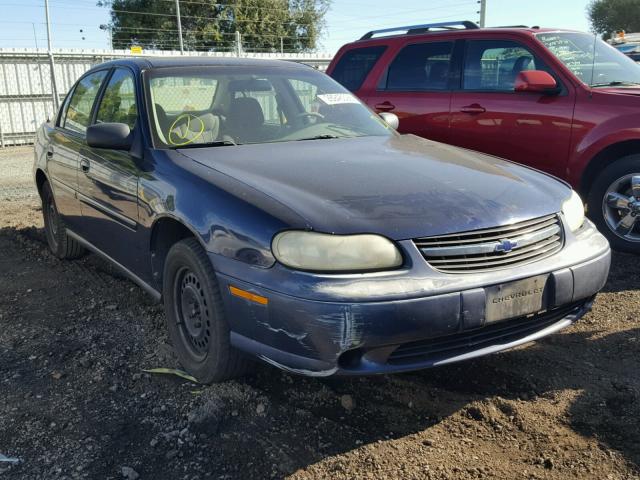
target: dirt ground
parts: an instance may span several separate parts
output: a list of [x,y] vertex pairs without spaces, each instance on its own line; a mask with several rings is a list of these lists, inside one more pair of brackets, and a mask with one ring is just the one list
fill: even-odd
[[[122,278],[92,254],[73,262],[58,261],[48,253],[44,240],[40,207],[30,178],[32,156],[30,148],[0,150],[0,477],[4,479],[122,479],[237,479],[288,478],[352,479],[371,478],[430,479],[523,478],[548,479],[640,479],[640,263],[636,257],[616,253],[609,282],[597,299],[593,312],[569,329],[534,344],[467,363],[410,374],[356,379],[306,379],[257,364],[254,373],[246,379],[205,387],[175,377],[146,374],[143,369],[178,366],[166,339],[163,312],[135,285]],[[1,461],[2,455],[20,460],[16,465]]]

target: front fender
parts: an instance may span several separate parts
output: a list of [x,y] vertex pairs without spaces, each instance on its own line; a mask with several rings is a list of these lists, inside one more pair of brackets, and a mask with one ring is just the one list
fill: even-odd
[[280,215],[274,214],[269,198],[247,186],[173,151],[156,151],[151,153],[154,163],[150,173],[142,175],[139,183],[140,221],[145,224],[151,233],[154,225],[163,218],[170,218],[183,224],[197,237],[207,252],[230,258],[261,268],[270,268],[275,261],[271,251],[271,241],[274,234],[283,229],[299,226],[301,220],[294,218],[290,211]]
[[583,174],[586,170],[591,161],[606,149],[614,145],[631,141],[640,141],[640,114],[634,113],[611,118],[601,123],[595,124],[588,133],[581,138],[576,146],[567,166],[567,179],[574,188],[578,188],[581,183]]

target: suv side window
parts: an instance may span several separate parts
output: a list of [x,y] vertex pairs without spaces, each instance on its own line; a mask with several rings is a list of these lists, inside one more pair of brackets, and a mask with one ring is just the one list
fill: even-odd
[[386,90],[420,91],[425,90],[447,90],[453,46],[453,42],[433,42],[429,43],[412,44],[405,46],[395,58],[389,67],[386,84]]
[[75,88],[66,110],[64,119],[62,123],[63,128],[79,133],[84,134],[91,121],[91,114],[93,105],[100,88],[108,72],[107,70],[102,70],[86,76],[77,84]]
[[332,77],[350,91],[355,91],[359,89],[367,76],[383,53],[386,49],[386,46],[373,46],[354,49],[347,52],[342,56],[331,74]]
[[113,74],[106,88],[102,97],[96,118],[96,123],[110,122],[127,124],[133,131],[137,117],[137,111],[135,95],[135,85],[133,75],[125,69],[119,68]]
[[472,40],[466,42],[465,59],[463,73],[463,89],[500,92],[513,92],[516,78],[521,71],[528,70],[543,70],[547,68],[527,49],[518,43],[512,41],[492,40]]

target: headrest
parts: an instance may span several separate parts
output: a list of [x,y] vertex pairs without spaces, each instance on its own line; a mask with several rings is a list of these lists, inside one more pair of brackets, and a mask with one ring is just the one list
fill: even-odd
[[247,97],[241,97],[239,98],[234,98],[231,103],[229,113],[229,117],[233,122],[248,125],[260,125],[264,123],[264,114],[259,102],[255,98]]

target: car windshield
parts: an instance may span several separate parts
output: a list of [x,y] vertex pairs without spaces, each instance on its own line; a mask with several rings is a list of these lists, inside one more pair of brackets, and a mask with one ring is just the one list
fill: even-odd
[[168,148],[182,148],[208,146],[230,146],[234,145],[367,136],[384,136],[393,134],[389,127],[349,92],[329,77],[310,68],[267,66],[214,66],[200,67],[165,68],[146,71],[145,78],[150,108],[150,120],[156,146]]
[[550,32],[537,34],[537,38],[584,83],[593,87],[618,86],[633,86],[640,85],[640,66],[635,62],[617,50],[593,35],[577,32]]

